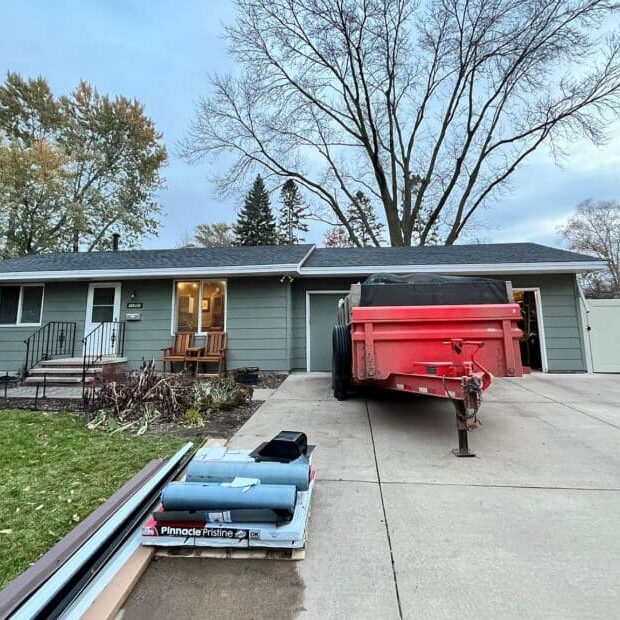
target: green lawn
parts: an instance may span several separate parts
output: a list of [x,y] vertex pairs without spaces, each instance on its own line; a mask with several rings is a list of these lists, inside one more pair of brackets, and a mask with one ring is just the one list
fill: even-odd
[[0,588],[34,562],[68,532],[78,521],[82,520],[152,459],[172,454],[185,440],[180,438],[138,437],[105,434],[101,432],[86,430],[80,416],[53,413],[0,410]]

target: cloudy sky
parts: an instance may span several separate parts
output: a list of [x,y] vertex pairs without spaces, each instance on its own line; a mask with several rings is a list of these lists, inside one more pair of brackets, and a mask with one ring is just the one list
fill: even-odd
[[[209,183],[207,165],[191,166],[176,156],[176,145],[191,121],[196,101],[206,90],[209,74],[230,67],[221,25],[233,19],[232,5],[226,0],[154,0],[150,2],[122,0],[23,0],[18,2],[1,0],[2,18],[0,22],[0,72],[16,71],[25,76],[45,75],[56,94],[70,92],[82,78],[109,95],[121,94],[140,99],[164,136],[171,159],[164,172],[167,188],[160,196],[164,211],[159,237],[144,240],[144,247],[173,247],[198,223],[234,219],[239,204],[217,200]],[[471,234],[483,241],[531,241],[560,244],[555,230],[583,199],[620,199],[620,129],[618,125],[607,145],[600,149],[579,140],[570,146],[567,157],[559,169],[547,153],[539,152],[513,177],[511,194],[504,196],[482,214],[479,220],[483,226]],[[308,236],[308,241],[321,242],[323,229],[316,225]]]

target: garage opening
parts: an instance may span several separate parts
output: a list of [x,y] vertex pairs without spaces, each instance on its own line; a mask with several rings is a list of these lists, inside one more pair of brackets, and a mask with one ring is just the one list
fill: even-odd
[[529,367],[533,370],[542,371],[546,371],[546,365],[543,361],[543,354],[544,338],[538,289],[514,289],[514,298],[521,308],[521,320],[518,327],[524,332],[520,342],[521,356],[523,365]]

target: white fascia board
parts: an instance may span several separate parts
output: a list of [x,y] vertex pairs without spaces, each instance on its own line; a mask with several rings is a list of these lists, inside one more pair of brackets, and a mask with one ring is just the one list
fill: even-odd
[[471,275],[488,274],[531,273],[579,273],[589,271],[597,271],[605,268],[605,261],[586,261],[580,262],[573,262],[506,263],[476,264],[401,265],[384,265],[348,267],[309,267],[300,269],[299,274],[303,276],[310,276],[367,275],[378,273],[402,273],[423,272],[445,274],[467,274]]
[[24,272],[0,273],[0,282],[19,281],[19,282],[36,281],[102,280],[150,279],[155,278],[225,277],[229,276],[289,274],[294,275],[299,273],[299,263],[293,264],[267,265],[240,266],[213,268],[198,267],[190,268],[170,268],[91,270],[71,270]]

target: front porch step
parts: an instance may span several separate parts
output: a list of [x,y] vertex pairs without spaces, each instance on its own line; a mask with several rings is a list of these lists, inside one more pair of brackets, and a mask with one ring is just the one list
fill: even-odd
[[[84,357],[68,357],[41,361],[35,368],[30,369],[28,375],[22,382],[27,385],[65,385],[82,384]],[[92,383],[96,377],[102,374],[106,368],[115,365],[121,365],[127,362],[127,358],[116,356],[105,356],[92,364],[86,371],[85,382]]]
[[[30,376],[44,375],[53,376],[61,376],[78,375],[81,377],[83,371],[81,367],[59,366],[61,367],[35,367],[28,372]],[[101,367],[97,366],[86,369],[86,375],[96,374],[101,372]]]
[[[73,367],[77,367],[82,368],[84,360],[84,357],[72,357],[68,358],[60,358],[40,361],[37,368],[50,368]],[[127,358],[114,356],[105,356],[95,362],[95,366],[103,366],[111,364],[121,364],[127,362]]]
[[[31,375],[24,379],[23,383],[29,385],[37,384],[42,385],[45,383],[50,386],[52,385],[65,384],[82,384],[82,376],[66,376],[48,375]],[[91,383],[95,380],[92,374],[85,377],[85,383]],[[47,376],[47,379],[44,378]]]

